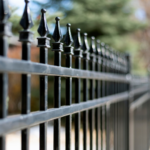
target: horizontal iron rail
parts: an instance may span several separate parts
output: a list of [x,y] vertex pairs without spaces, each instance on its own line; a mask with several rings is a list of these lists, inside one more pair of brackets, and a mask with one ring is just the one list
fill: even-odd
[[92,71],[88,71],[84,70],[74,69],[62,67],[50,65],[42,64],[29,61],[18,60],[14,59],[10,59],[2,57],[0,57],[0,72],[14,73],[27,74],[33,74],[42,75],[55,76],[68,77],[90,79],[104,80],[111,81],[126,82],[126,83],[130,82],[130,78],[127,74],[127,76],[104,73],[99,73]]
[[141,94],[145,92],[149,91],[149,85],[147,84],[145,85],[144,85],[140,87],[135,88],[130,91],[130,95],[133,96],[139,94]]
[[131,82],[131,86],[140,86],[142,84],[149,83],[150,79],[149,81],[149,78],[140,78],[137,80],[138,79],[134,79],[134,77],[130,77],[132,78]]
[[130,110],[134,110],[143,104],[147,101],[150,100],[150,93],[148,92],[144,94],[139,98],[130,104]]
[[63,106],[59,108],[53,108],[49,109],[46,111],[40,111],[28,114],[29,115],[21,115],[5,118],[7,119],[0,120],[0,135],[1,135],[14,131],[26,128],[27,127],[36,125],[41,123],[59,118],[72,114],[86,110],[98,107],[104,105],[110,101],[114,101],[119,100],[117,101],[126,100],[128,97],[128,92],[123,92],[125,93],[117,94],[115,95],[102,98],[93,100],[92,101],[82,102],[78,104],[73,104],[69,106]]
[[[83,112],[81,111],[87,110],[98,107],[104,105],[121,101],[126,100],[129,98],[129,94],[128,92],[125,92],[118,94],[93,100],[92,101],[82,102],[78,104],[73,104],[69,106],[63,106],[59,108],[55,108],[49,109],[45,111],[40,111],[32,113],[25,115],[17,115],[12,117],[8,117],[4,119],[0,119],[0,135],[2,135],[18,130],[23,129],[27,127],[36,125],[52,120],[66,116],[70,114],[74,114],[78,112]],[[136,90],[137,91],[131,92],[134,93],[136,96],[136,94],[143,93],[145,89],[145,93],[148,89],[141,87]],[[137,92],[139,93],[136,93]]]

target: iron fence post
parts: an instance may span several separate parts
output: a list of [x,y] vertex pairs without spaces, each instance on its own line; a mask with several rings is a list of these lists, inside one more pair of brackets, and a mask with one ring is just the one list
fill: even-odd
[[[59,22],[60,18],[58,17],[55,18],[56,22],[55,29],[53,34],[53,38],[55,42],[53,43],[53,47],[52,51],[54,51],[54,65],[57,66],[61,66],[61,52],[63,52],[63,43],[59,42],[62,40],[62,36],[60,28],[60,24]],[[61,105],[61,77],[59,76],[55,76],[54,79],[54,108],[59,108]],[[54,150],[60,150],[60,133],[61,119],[59,118],[54,120]]]
[[[129,93],[129,100],[127,100],[126,105],[126,111],[127,109],[126,116],[127,114],[126,119],[126,132],[127,130],[126,134],[127,132],[126,137],[126,149],[134,150],[134,141],[131,140],[133,140],[132,137],[133,135],[130,134],[134,134],[134,133],[135,132],[131,131],[132,133],[130,133],[130,126],[131,120],[129,119],[134,119],[130,117],[133,117],[129,115],[131,115],[129,106],[131,101],[132,101],[132,95],[130,94],[131,88],[131,80],[130,83],[127,84],[127,89],[126,89]],[[126,74],[131,75],[131,59],[129,54],[126,54],[125,58],[126,56],[127,67]],[[132,142],[132,143],[129,142],[133,141]]]
[[[0,56],[7,57],[8,44],[7,39],[10,35],[11,37],[11,25],[8,21],[7,23],[8,18],[9,20],[10,14],[8,2],[7,0],[0,0],[0,18],[0,43],[1,47],[0,52]],[[8,93],[8,74],[6,73],[0,73],[0,119],[4,119],[7,115],[7,103],[8,97],[7,99]],[[5,144],[6,146],[5,140],[5,136],[3,135],[4,136],[0,136],[0,148],[1,150],[5,150],[6,149]]]
[[[106,104],[106,150],[109,150],[110,148],[110,144],[109,146],[110,142],[110,104]],[[105,47],[105,62],[106,60],[105,64],[106,68],[105,66],[105,72],[108,73],[109,73],[110,69],[109,62],[109,47],[107,44]],[[104,93],[106,93],[105,96],[109,96],[110,92],[109,94],[109,88],[110,84],[109,81],[104,82],[106,83],[105,86],[106,84],[105,89],[106,92]]]
[[[38,46],[40,49],[40,63],[45,64],[49,63],[48,62],[48,48],[50,48],[50,39],[46,37],[49,33],[49,30],[47,24],[45,15],[46,11],[47,10],[43,9],[41,11],[42,15],[41,16],[41,21],[38,29],[38,33],[39,33],[41,37],[37,38],[38,40]],[[41,75],[40,78],[40,111],[46,111],[47,109],[48,101],[47,103],[48,89],[48,76],[45,76]],[[47,150],[47,122],[45,123],[40,124],[40,146],[40,150]]]
[[[33,27],[33,24],[30,13],[29,6],[28,7],[29,0],[25,0],[25,7],[23,15],[20,22],[20,25],[23,27],[24,31],[21,31],[20,34],[19,41],[22,42],[22,60],[29,61],[30,61],[30,56],[31,44],[33,37],[33,33],[28,30]],[[30,106],[31,88],[31,75],[29,74],[22,74],[22,107],[22,114],[29,114],[30,112]],[[21,130],[22,141],[21,139],[22,145],[21,145],[22,150],[29,150],[29,128],[28,128]]]
[[[95,117],[96,132],[96,150],[100,150],[100,108],[96,108],[96,112],[94,113],[96,113],[95,115],[96,119]],[[96,71],[99,72],[100,72],[101,59],[100,54],[101,50],[100,49],[100,42],[101,41],[97,40],[97,43],[96,46],[97,44],[96,49]],[[97,99],[100,98],[101,95],[100,90],[100,82],[98,79],[96,82],[96,97]]]
[[[95,125],[94,127],[95,120],[94,111],[95,113],[94,109],[90,110],[89,111],[89,119],[90,135],[90,150],[93,150],[94,140],[93,135],[94,129]],[[95,37],[91,37],[91,41],[90,52],[90,69],[91,71],[95,71],[96,55],[95,56],[96,51],[95,42]],[[95,80],[90,80],[90,100],[93,100],[95,97]]]
[[[103,106],[102,107],[102,113],[101,111],[102,115],[102,149],[105,150],[106,150],[106,105],[105,105]],[[103,43],[101,43],[101,48],[102,52],[101,53],[102,57],[102,61],[101,70],[104,74],[106,70],[106,66],[105,53],[105,44]],[[102,97],[103,97],[107,96],[105,95],[106,93],[105,89],[106,83],[103,79],[101,85],[102,86],[101,91],[102,89],[101,94],[102,92]]]
[[[72,55],[74,54],[73,51],[74,47],[70,46],[73,44],[73,41],[70,28],[71,26],[72,25],[68,23],[67,26],[67,31],[64,42],[66,44],[64,48],[64,53],[66,56],[66,67],[68,68],[72,68]],[[70,116],[66,116],[66,150],[70,150],[71,148],[71,135],[72,119],[72,115],[68,115]],[[72,103],[72,78],[66,78],[66,105],[71,105]]]
[[[89,48],[87,37],[87,33],[84,33],[83,42],[83,68],[84,70],[88,70],[90,57]],[[87,140],[88,124],[88,111],[84,111],[83,114],[83,150],[87,150]],[[83,79],[83,100],[84,102],[88,101],[88,79]]]
[[[80,30],[78,27],[77,31],[77,35],[75,39],[75,48],[74,52],[75,62],[75,68],[77,69],[81,69],[81,59],[83,56],[82,54],[83,52],[81,48],[82,48],[82,46],[80,34]],[[76,114],[75,115],[75,150],[79,150],[80,144],[80,112]],[[81,91],[81,79],[76,78],[75,81],[75,103],[80,103]]]

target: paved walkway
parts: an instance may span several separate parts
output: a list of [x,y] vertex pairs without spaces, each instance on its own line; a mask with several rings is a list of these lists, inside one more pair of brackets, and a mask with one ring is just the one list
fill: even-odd
[[[16,150],[21,150],[21,132],[19,131],[17,132],[15,132],[7,135],[6,138],[6,150],[12,150],[12,148]],[[30,146],[29,150],[39,150],[39,126],[35,126],[30,129]],[[53,126],[49,126],[48,128],[48,132],[47,147],[48,150],[53,150]],[[61,128],[61,150],[65,150],[65,128]],[[80,149],[81,150],[83,150],[82,144],[83,138],[82,131],[81,129],[80,136],[80,143],[81,141],[80,146],[81,144]],[[74,131],[72,131],[72,145],[71,150],[74,150],[74,140],[75,136],[74,135]]]

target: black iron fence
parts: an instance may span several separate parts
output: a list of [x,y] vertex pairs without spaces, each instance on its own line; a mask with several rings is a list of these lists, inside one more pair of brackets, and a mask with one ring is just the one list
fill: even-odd
[[[25,9],[20,23],[24,30],[20,32],[19,40],[22,44],[22,60],[8,59],[7,54],[8,46],[7,39],[11,34],[11,26],[7,21],[10,16],[7,0],[1,0],[0,7],[1,5],[0,18],[0,82],[0,149],[5,150],[5,135],[14,131],[21,130],[21,150],[29,150],[29,137],[30,135],[29,128],[35,125],[40,125],[40,150],[47,150],[47,122],[54,119],[54,144],[52,149],[56,150],[60,150],[61,118],[66,117],[65,129],[66,135],[66,150],[71,150],[71,144],[72,115],[75,114],[75,150],[79,150],[81,140],[83,140],[83,149],[110,150],[126,150],[143,149],[143,144],[145,149],[149,149],[149,114],[148,109],[150,97],[149,92],[149,78],[132,77],[130,73],[130,56],[127,54],[120,54],[114,51],[108,46],[98,40],[96,42],[94,37],[91,38],[91,45],[89,48],[87,35],[85,32],[81,43],[80,29],[77,29],[77,34],[74,40],[74,48],[73,45],[73,39],[71,33],[71,24],[67,24],[67,32],[64,40],[65,46],[61,41],[63,36],[62,36],[60,28],[60,18],[56,16],[56,24],[53,35],[52,51],[54,52],[54,65],[48,65],[48,50],[50,47],[50,40],[47,36],[49,32],[45,16],[46,10],[42,9],[41,21],[38,30],[40,36],[38,39],[38,46],[40,50],[40,63],[35,63],[30,61],[30,50],[33,37],[33,33],[29,30],[33,25],[28,6],[29,0],[25,0]],[[8,80],[8,73],[15,73],[22,74],[22,80],[21,89],[22,87],[21,115],[8,117],[7,112]],[[39,96],[40,106],[38,112],[30,112],[31,78],[34,74],[40,76],[40,98]],[[50,91],[48,88],[48,76],[54,76],[54,108],[48,109],[47,106],[47,95]],[[61,78],[66,78],[66,106],[61,106]],[[61,54],[65,53],[66,63],[66,67],[61,67]],[[72,78],[75,78],[75,91],[72,91]],[[75,68],[72,68],[72,56],[75,57]],[[72,104],[72,93],[75,92],[75,104]],[[83,129],[83,139],[80,138],[81,125]],[[83,93],[83,101],[81,101],[81,90]],[[87,142],[88,134],[90,139],[89,143]],[[94,138],[94,131],[96,131],[96,138]],[[142,109],[138,109],[143,105]],[[145,140],[138,140],[142,138]]]

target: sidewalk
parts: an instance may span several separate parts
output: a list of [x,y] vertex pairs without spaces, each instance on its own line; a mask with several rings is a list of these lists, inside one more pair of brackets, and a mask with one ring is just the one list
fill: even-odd
[[[15,150],[21,150],[21,133],[19,130],[18,132],[14,132],[10,134],[9,133],[6,137],[6,150],[11,150],[15,148]],[[39,150],[39,126],[35,126],[35,127],[30,128],[30,145],[29,150]],[[53,126],[51,125],[48,126],[47,143],[47,150],[53,150]],[[65,150],[65,129],[63,126],[61,129],[61,140],[60,138],[61,146],[61,150]],[[75,137],[74,132],[74,128],[72,131],[72,137],[71,146],[72,144],[71,150],[74,150],[74,144],[75,146],[74,141]],[[80,150],[83,150],[82,141],[83,137],[82,131],[81,129],[80,136]]]

